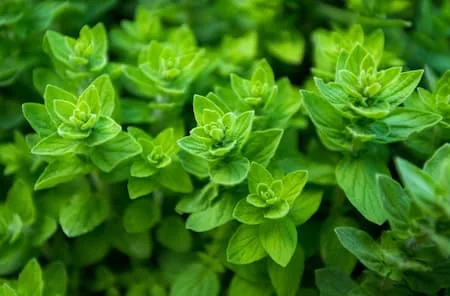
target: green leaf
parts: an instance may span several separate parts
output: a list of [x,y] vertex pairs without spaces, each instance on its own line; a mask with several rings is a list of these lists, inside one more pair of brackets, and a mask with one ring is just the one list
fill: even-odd
[[99,227],[93,231],[81,236],[76,238],[73,247],[73,263],[78,267],[83,267],[99,263],[102,259],[106,257],[111,248],[107,235],[104,227]]
[[227,295],[230,296],[238,296],[242,295],[251,296],[269,296],[273,294],[273,290],[269,285],[258,282],[252,282],[245,279],[237,275],[232,278]]
[[305,260],[303,251],[300,245],[298,245],[292,258],[288,265],[286,267],[282,267],[274,262],[270,260],[267,262],[268,266],[268,271],[271,282],[276,291],[277,295],[290,296],[296,296],[298,291],[303,274],[305,266]]
[[398,106],[411,95],[416,88],[421,79],[424,70],[415,70],[401,73],[397,81],[391,84],[379,93],[376,97],[377,100],[388,101],[391,105]]
[[190,177],[184,170],[180,163],[174,161],[172,164],[160,170],[158,174],[155,176],[155,180],[160,184],[166,188],[179,193],[189,193],[193,191],[193,186]]
[[29,185],[19,178],[18,180],[14,182],[12,187],[8,192],[6,202],[6,206],[11,210],[20,216],[20,218],[24,224],[28,225],[33,224],[36,218],[36,209],[34,204],[32,195],[32,191]]
[[244,157],[240,156],[235,156],[230,159],[217,161],[210,168],[209,174],[212,182],[223,185],[232,186],[240,183],[247,177],[250,167],[250,163],[248,159]]
[[47,110],[49,116],[56,126],[62,123],[55,109],[55,100],[61,100],[66,101],[73,104],[76,104],[78,100],[76,96],[58,87],[51,85],[47,85],[44,95],[45,102],[45,106]]
[[267,254],[263,247],[259,237],[259,227],[252,225],[240,225],[231,238],[228,244],[227,251],[227,259],[230,263],[239,264],[248,264],[264,258]]
[[47,166],[39,177],[34,186],[34,190],[40,190],[50,188],[65,182],[72,180],[78,176],[83,175],[89,173],[92,167],[89,163],[87,163],[80,158],[75,156],[67,156],[58,158],[53,161],[49,164]]
[[201,232],[208,231],[224,224],[232,220],[233,218],[233,211],[235,207],[237,202],[237,198],[230,194],[225,193],[220,196],[220,199],[213,204],[213,205],[202,211],[196,212],[190,215],[186,222],[186,228],[190,229],[197,232]]
[[5,283],[1,286],[0,287],[0,295],[5,296],[18,296],[18,295],[13,288],[6,283]]
[[108,117],[100,116],[97,122],[93,128],[90,136],[86,140],[87,145],[91,147],[95,146],[100,145],[112,139],[119,134],[121,130],[121,126],[112,119]]
[[99,96],[100,108],[100,115],[102,116],[109,117],[113,114],[116,102],[115,95],[115,91],[113,85],[109,76],[104,74],[96,78],[92,83],[96,88],[98,92]]
[[252,132],[249,137],[247,141],[245,146],[243,147],[242,154],[251,161],[256,162],[266,167],[274,155],[277,149],[284,131],[281,129],[268,129],[270,130],[258,131]]
[[198,139],[191,136],[180,138],[177,142],[181,149],[185,150],[186,151],[190,154],[195,155],[201,157],[205,157],[209,149],[207,145],[202,141]]
[[105,197],[85,195],[86,194],[77,194],[67,203],[61,208],[59,219],[62,229],[67,236],[72,237],[78,236],[89,232],[106,220],[110,211],[110,207],[108,202]]
[[48,155],[55,156],[68,154],[72,153],[76,153],[80,151],[81,142],[75,140],[62,138],[56,133],[54,133],[49,136],[41,140],[32,148],[31,153],[39,155]]
[[43,138],[52,134],[56,131],[56,126],[50,118],[44,105],[35,103],[26,103],[22,105],[22,111],[25,117],[32,127],[39,135],[42,139]]
[[312,92],[306,91],[300,91],[303,99],[303,103],[308,114],[314,124],[318,130],[320,139],[327,148],[334,151],[348,151],[352,149],[347,139],[347,135],[344,133],[347,123],[339,112],[327,99]]
[[323,269],[319,269],[315,271],[316,286],[319,288],[320,294],[322,296],[336,296],[351,295],[351,291],[358,287],[358,286],[350,277],[341,271],[329,268],[325,268]]
[[299,170],[290,173],[282,178],[283,187],[281,197],[286,200],[291,204],[293,203],[300,194],[306,184],[308,177],[308,171],[304,170]]
[[136,259],[144,260],[149,258],[151,254],[153,245],[151,238],[148,232],[132,233],[126,232],[120,220],[115,223],[108,223],[108,235],[110,239],[111,244],[117,249],[121,252],[130,257]]
[[208,177],[209,173],[209,165],[207,160],[197,155],[192,154],[184,150],[179,150],[178,155],[179,160],[183,167],[187,172],[196,176],[199,178],[204,178]]
[[187,267],[185,271],[180,274],[175,280],[171,287],[170,296],[184,296],[188,295],[205,296],[218,296],[220,289],[220,282],[216,274],[210,269],[198,263],[194,263]]
[[395,230],[404,230],[408,229],[408,214],[409,202],[410,198],[408,196],[404,191],[399,183],[387,176],[379,175],[377,178],[378,185],[380,189],[382,203],[384,207],[390,226]]
[[422,209],[426,210],[431,215],[439,211],[439,208],[436,208],[438,192],[437,184],[434,182],[433,178],[422,170],[407,161],[400,158],[395,159],[395,163],[401,179],[404,184],[407,191],[413,196],[415,201],[420,205]]
[[170,250],[181,253],[188,252],[191,248],[193,243],[191,233],[186,229],[185,229],[183,220],[178,216],[169,216],[164,218],[158,226],[156,233],[156,238],[159,243]]
[[381,225],[386,219],[386,215],[382,203],[376,179],[376,174],[384,174],[389,175],[388,167],[381,161],[369,156],[362,156],[359,158],[354,158],[350,156],[345,156],[338,164],[336,168],[336,178],[339,185],[344,191],[347,197],[352,204],[365,218],[374,223]]
[[134,233],[145,232],[158,223],[161,217],[161,211],[159,207],[156,202],[146,198],[142,198],[132,202],[125,210],[123,217],[123,225],[125,230],[130,233]]
[[330,216],[325,220],[320,229],[320,243],[319,245],[320,257],[327,267],[334,268],[348,275],[350,275],[355,267],[357,262],[356,257],[342,246],[334,230],[337,226],[359,226],[354,219],[342,216]]
[[246,224],[253,225],[257,225],[263,223],[265,219],[264,214],[264,209],[255,207],[247,202],[246,199],[241,199],[236,205],[233,211],[233,217],[240,222]]
[[194,113],[195,118],[198,125],[202,125],[206,123],[204,122],[203,121],[203,111],[207,109],[215,111],[222,116],[225,114],[225,111],[229,112],[231,110],[224,110],[221,108],[207,97],[202,96],[198,95],[194,95],[193,103]]
[[259,238],[264,249],[275,262],[285,268],[289,263],[294,253],[297,246],[297,231],[294,222],[288,218],[281,219],[267,221],[259,225]]
[[377,138],[377,142],[384,143],[388,143],[405,140],[407,138],[411,135],[422,131],[437,124],[442,118],[441,116],[435,113],[412,109],[404,108],[398,108],[393,111],[386,117],[377,122],[385,124],[389,127],[389,133],[385,136]]
[[271,173],[263,166],[262,165],[252,161],[251,165],[250,170],[248,174],[248,182],[249,192],[252,193],[257,193],[257,185],[261,183],[263,183],[269,186],[272,184],[273,180]]
[[378,244],[365,232],[355,228],[351,227],[337,227],[335,231],[341,243],[347,250],[353,254],[368,268],[379,273],[385,277],[390,271],[385,265],[383,261],[383,255],[381,250]]
[[44,287],[44,291],[43,296],[61,296],[66,295],[67,288],[68,282],[68,275],[65,267],[63,263],[59,261],[55,261],[45,267],[43,276],[45,284]]
[[23,270],[19,275],[17,286],[18,295],[37,296],[41,296],[43,293],[44,284],[41,269],[37,260],[32,258],[27,264]]
[[118,135],[111,140],[96,147],[92,153],[91,158],[94,164],[102,170],[106,172],[110,172],[120,163],[128,159],[141,153],[142,152],[142,148],[136,140],[131,136],[127,133],[121,131]]
[[243,147],[249,137],[252,127],[254,115],[254,111],[248,111],[243,113],[238,116],[237,117],[231,130],[229,136],[237,141],[237,147],[239,148]]
[[323,191],[315,190],[308,190],[301,193],[299,197],[295,200],[291,206],[288,216],[292,219],[297,226],[302,224],[309,220],[312,216],[318,209],[322,201]]
[[152,178],[135,178],[131,177],[128,181],[128,182],[127,186],[129,195],[131,199],[135,199],[146,195],[152,193],[155,188],[156,187],[154,183],[151,179]]

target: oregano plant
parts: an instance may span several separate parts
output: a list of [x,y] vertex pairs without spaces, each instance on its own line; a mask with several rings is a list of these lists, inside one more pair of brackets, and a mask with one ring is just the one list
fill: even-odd
[[309,296],[450,295],[450,45],[449,41],[450,9],[449,1],[363,0],[328,1],[294,0],[259,1],[89,0],[2,0],[0,10],[0,296],[122,295],[131,296]]

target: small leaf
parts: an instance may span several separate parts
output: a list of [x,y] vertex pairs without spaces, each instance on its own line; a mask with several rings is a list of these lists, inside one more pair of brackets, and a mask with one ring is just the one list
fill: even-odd
[[61,208],[60,213],[59,221],[64,232],[67,236],[72,237],[78,236],[86,233],[92,230],[106,220],[109,214],[110,208],[107,200],[103,197],[92,196],[81,194],[77,194],[67,203]]
[[145,232],[158,223],[161,217],[160,209],[156,202],[150,200],[146,198],[142,198],[132,202],[125,210],[123,217],[123,224],[126,231],[130,233],[134,233]]
[[274,262],[270,260],[267,262],[268,266],[268,271],[271,282],[277,293],[277,295],[290,296],[296,296],[298,291],[303,274],[305,266],[305,260],[303,251],[300,245],[298,245],[292,258],[292,259],[286,267],[282,267]]
[[372,222],[381,225],[386,219],[386,215],[381,200],[378,186],[376,183],[376,174],[383,174],[390,175],[387,166],[381,161],[368,156],[363,156],[359,158],[355,158],[348,156],[339,162],[336,168],[336,178],[339,185],[344,191],[347,197],[354,207],[367,219]]
[[233,217],[240,222],[246,224],[253,225],[257,225],[263,223],[265,219],[264,216],[264,209],[255,207],[247,202],[245,199],[241,199],[236,205],[233,212]]
[[120,163],[132,157],[137,155],[142,152],[142,148],[136,140],[131,136],[127,133],[121,131],[118,135],[111,140],[101,145],[95,147],[95,149],[92,153],[91,158],[94,164],[102,170],[106,172],[110,172],[114,168]]
[[267,254],[263,247],[259,238],[259,227],[251,225],[240,225],[231,238],[228,244],[227,251],[227,259],[230,263],[239,264],[248,264],[264,258]]
[[170,296],[184,296],[188,295],[205,296],[218,296],[220,289],[220,282],[217,275],[210,269],[198,263],[194,263],[187,267],[185,271],[180,274],[175,280],[172,285],[171,289]]
[[190,215],[186,222],[186,228],[191,229],[197,232],[201,232],[208,231],[224,224],[232,220],[233,218],[233,210],[236,206],[237,200],[234,196],[226,193],[221,195],[220,199],[213,204],[213,205],[202,211],[196,212]]
[[259,237],[264,249],[276,263],[284,267],[288,265],[294,253],[297,246],[297,231],[294,223],[289,217],[277,220],[271,220],[259,225]]
[[54,133],[49,136],[41,140],[32,148],[31,152],[38,155],[47,155],[56,156],[79,152],[80,148],[81,142],[75,140],[67,139],[60,137],[58,134]]
[[302,224],[309,220],[313,214],[317,211],[322,201],[323,191],[315,190],[308,190],[301,193],[299,197],[295,200],[291,206],[288,216],[292,219],[297,226]]
[[368,268],[372,270],[377,272],[385,277],[390,271],[390,269],[386,267],[383,261],[383,255],[381,250],[378,244],[365,232],[352,227],[337,227],[335,231],[341,243],[347,250],[353,254]]
[[182,193],[189,193],[193,191],[193,186],[190,177],[184,170],[180,163],[174,161],[172,164],[160,170],[158,174],[155,176],[155,180],[159,183],[166,188],[175,192]]
[[232,158],[225,160],[221,160],[216,163],[211,167],[209,173],[212,181],[218,184],[230,186],[238,184],[242,182],[247,176],[249,171],[250,165],[249,160],[244,157],[240,156],[236,156]]
[[36,216],[36,209],[34,204],[32,195],[32,191],[29,185],[25,183],[25,181],[19,179],[14,182],[12,187],[8,192],[6,202],[6,206],[14,212],[18,214],[23,223],[27,225],[34,223]]
[[358,286],[349,276],[342,272],[334,269],[328,268],[320,269],[315,271],[316,286],[319,288],[320,294],[322,296],[335,296],[352,295],[351,291],[358,287]]
[[99,145],[104,143],[112,139],[119,134],[121,130],[121,126],[112,119],[108,117],[100,116],[97,122],[93,128],[90,136],[86,139],[86,143],[91,147]]
[[41,296],[43,293],[44,284],[42,276],[42,272],[39,264],[36,259],[31,259],[33,260],[29,261],[23,270],[19,275],[17,284],[18,288],[18,295],[37,296]]
[[56,126],[50,118],[44,105],[35,103],[26,103],[22,105],[22,109],[24,116],[30,124],[34,130],[38,133],[41,138],[43,138],[52,134],[56,131]]
[[281,129],[268,129],[270,130],[258,131],[252,132],[249,137],[247,141],[245,146],[243,147],[242,154],[251,161],[256,162],[266,167],[274,155],[277,149],[284,131]]
[[282,178],[283,187],[281,197],[286,200],[291,204],[295,201],[295,199],[299,196],[303,189],[306,184],[308,177],[308,171],[304,170],[295,171],[290,173]]
[[155,188],[156,187],[154,183],[155,182],[152,182],[151,178],[135,178],[131,177],[128,181],[128,182],[127,186],[129,195],[131,199],[135,199],[139,197],[144,196],[151,193]]
[[65,182],[72,180],[78,176],[86,174],[92,169],[91,165],[85,162],[81,158],[74,156],[66,156],[64,157],[58,158],[53,161],[49,164],[47,166],[39,177],[34,186],[34,190],[40,190],[50,188]]
[[156,233],[156,238],[159,243],[170,250],[182,253],[187,252],[191,249],[192,245],[192,237],[190,232],[184,227],[184,223],[181,217],[175,216],[169,216],[164,218],[158,226]]

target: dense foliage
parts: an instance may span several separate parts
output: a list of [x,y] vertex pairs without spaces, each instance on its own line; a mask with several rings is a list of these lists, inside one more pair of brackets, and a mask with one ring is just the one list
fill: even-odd
[[4,174],[0,180],[0,296],[104,295],[149,296],[241,296],[309,296],[450,295],[450,1],[441,0],[348,0],[344,1],[284,0],[101,0],[1,0],[0,5],[0,168]]

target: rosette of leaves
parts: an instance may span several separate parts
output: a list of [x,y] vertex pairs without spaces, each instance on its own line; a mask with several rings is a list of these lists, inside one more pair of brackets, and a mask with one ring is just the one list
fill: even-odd
[[100,23],[91,28],[87,25],[83,26],[79,33],[79,37],[76,39],[54,31],[47,31],[44,37],[43,44],[43,49],[49,56],[53,64],[56,74],[49,69],[41,68],[36,69],[33,75],[34,83],[38,90],[43,92],[47,84],[55,84],[58,86],[72,89],[78,92],[83,89],[97,76],[103,71],[108,62],[107,52],[108,46],[107,34],[104,25]]
[[193,81],[203,69],[205,65],[204,51],[197,48],[195,37],[191,31],[187,26],[182,26],[169,33],[167,40],[163,42],[152,40],[149,45],[142,49],[138,56],[137,66],[124,65],[123,70],[129,91],[137,95],[152,98],[156,98],[159,103],[172,104],[179,104],[181,99],[185,98],[182,95],[186,93],[190,85]]
[[261,60],[256,65],[249,80],[232,73],[230,77],[231,83],[231,89],[223,87],[217,87],[214,94],[209,94],[208,97],[213,100],[226,107],[233,112],[242,112],[252,110],[255,112],[254,125],[254,129],[281,128],[286,128],[290,123],[291,118],[300,110],[301,104],[301,99],[297,91],[291,84],[288,78],[282,78],[275,82],[273,71],[266,60]]
[[20,268],[30,257],[35,249],[43,245],[53,234],[57,228],[57,224],[55,220],[39,211],[34,202],[31,186],[22,179],[17,179],[7,194],[6,202],[0,205],[0,274],[8,274]]
[[311,217],[318,208],[321,201],[321,192],[314,191],[301,193],[307,181],[308,173],[303,170],[294,171],[284,176],[280,179],[275,179],[269,171],[259,164],[252,163],[248,178],[248,189],[249,193],[246,198],[240,200],[236,205],[233,212],[233,217],[243,224],[236,231],[230,239],[227,250],[228,261],[235,264],[248,264],[263,258],[268,255],[278,264],[284,267],[288,265],[295,252],[297,244],[297,231],[296,226],[302,224]]
[[144,7],[138,6],[135,11],[134,21],[125,20],[120,23],[120,27],[114,28],[110,31],[111,49],[126,61],[134,61],[138,56],[139,52],[153,40],[161,40],[163,31],[161,22],[159,18]]
[[206,166],[206,171],[212,182],[224,185],[235,185],[241,183],[247,176],[250,166],[250,161],[257,161],[266,166],[273,156],[277,148],[283,132],[281,129],[271,129],[252,132],[252,127],[254,116],[254,111],[248,111],[238,114],[234,113],[218,101],[214,95],[210,94],[207,98],[199,95],[194,96],[194,113],[197,124],[195,128],[190,131],[190,135],[179,140],[178,141],[179,146],[191,155],[182,160],[186,163],[191,161],[195,158],[201,158],[207,162],[197,162],[199,166]]
[[31,152],[36,155],[47,156],[50,163],[36,183],[37,189],[47,188],[71,179],[77,175],[84,174],[90,171],[92,163],[103,171],[109,172],[121,162],[140,153],[142,148],[129,134],[121,131],[121,126],[111,117],[115,107],[115,92],[108,75],[103,75],[98,78],[77,97],[71,93],[52,85],[47,86],[44,96],[45,104],[27,103],[23,105],[23,112],[25,117],[41,139],[32,148]]
[[131,198],[136,198],[151,193],[155,188],[162,187],[178,193],[189,193],[194,189],[189,176],[183,168],[177,158],[177,153],[179,150],[173,128],[168,128],[160,132],[154,139],[145,132],[137,128],[131,127],[128,130],[142,147],[142,152],[133,162],[130,172],[131,177],[128,182],[128,190]]
[[381,175],[377,178],[385,211],[391,230],[383,232],[379,243],[373,240],[371,236],[363,231],[350,227],[337,227],[336,232],[343,246],[352,253],[369,269],[381,277],[387,277],[397,285],[407,285],[409,291],[425,293],[435,293],[439,290],[450,286],[450,276],[444,270],[448,271],[450,267],[450,236],[447,226],[450,221],[449,201],[450,195],[450,145],[446,144],[437,150],[433,156],[426,162],[422,170],[405,160],[397,158],[396,164],[405,188],[388,176]]
[[397,66],[403,63],[399,58],[383,49],[385,41],[383,31],[381,30],[375,30],[370,34],[365,34],[361,25],[357,24],[352,26],[346,31],[337,29],[332,31],[328,31],[321,29],[315,31],[312,35],[314,46],[314,66],[311,71],[315,76],[327,81],[334,80],[338,58],[343,51],[349,54],[356,45],[362,46],[367,52],[371,54],[375,61],[381,65]]
[[[400,67],[394,67],[383,70],[378,70],[378,60],[361,46],[357,44],[348,55],[344,50],[339,56],[336,71],[335,81],[326,83],[320,79],[316,79],[318,94],[308,91],[302,91],[303,103],[311,119],[316,126],[318,135],[325,146],[331,150],[344,152],[345,156],[338,164],[336,170],[336,178],[339,185],[345,192],[350,201],[368,220],[380,224],[386,219],[376,185],[375,175],[378,173],[389,174],[385,160],[377,161],[372,156],[374,144],[385,144],[402,141],[412,135],[435,125],[442,119],[440,115],[426,111],[401,106],[404,102],[414,91],[421,78],[422,70],[402,72]],[[378,153],[378,157],[383,154]]]

